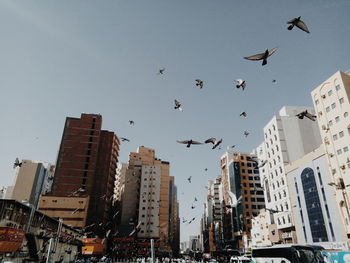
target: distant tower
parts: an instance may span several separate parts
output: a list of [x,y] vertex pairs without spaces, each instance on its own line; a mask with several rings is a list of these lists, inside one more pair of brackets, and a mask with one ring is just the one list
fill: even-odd
[[22,160],[22,166],[18,170],[15,183],[12,194],[11,199],[14,199],[20,202],[24,201],[28,202],[36,207],[37,207],[40,195],[43,191],[44,183],[47,179],[49,175],[49,170],[47,169],[48,165],[44,163],[40,162],[34,162],[30,160]]

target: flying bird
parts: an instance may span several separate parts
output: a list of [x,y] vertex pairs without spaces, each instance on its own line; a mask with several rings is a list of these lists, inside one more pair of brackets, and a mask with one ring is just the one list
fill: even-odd
[[202,80],[198,79],[194,80],[196,81],[196,86],[199,86],[201,90],[203,88],[204,82]]
[[277,51],[277,48],[274,48],[270,50],[266,49],[264,53],[260,53],[252,56],[244,57],[245,59],[250,60],[258,61],[259,60],[263,60],[262,65],[266,65],[267,63],[267,58],[271,56],[271,55]]
[[70,214],[75,214],[77,212],[79,212],[77,211],[81,208],[77,208]]
[[300,17],[294,18],[291,20],[287,22],[287,24],[291,24],[292,25],[288,26],[288,30],[292,30],[295,25],[297,27],[305,32],[310,33],[310,30],[309,32],[308,28],[305,23],[301,20],[300,21],[301,16],[298,16]]
[[137,233],[141,230],[140,225],[141,227],[141,220],[138,224],[129,235],[129,237],[135,234],[136,233]]
[[248,131],[244,131],[244,136],[247,137],[250,133]]
[[13,168],[20,167],[21,167],[22,163],[21,161],[20,163],[18,158],[16,158],[14,163]]
[[175,98],[174,103],[175,101],[175,105],[174,109],[178,109],[179,111],[183,111],[183,109],[181,107],[181,103],[177,100]]
[[127,141],[125,142],[130,142],[130,140],[124,137],[120,137],[120,138],[122,142]]
[[247,113],[243,111],[244,112],[240,113],[240,117],[241,116],[245,118],[247,117]]
[[272,83],[276,83],[277,81],[278,80],[274,79],[273,78]]
[[246,86],[246,81],[241,79],[235,79],[236,84],[237,83],[236,87],[237,89],[242,88],[242,90],[244,90]]
[[313,121],[315,121],[317,116],[315,115],[310,114],[307,110],[306,110],[302,112],[297,114],[296,117],[300,118],[298,119],[303,119],[305,117]]
[[261,164],[258,164],[257,168],[261,168],[262,167],[267,163],[267,160],[264,160],[259,163]]
[[190,182],[188,183],[191,183],[191,180],[192,176],[191,176],[188,178],[186,179]]
[[191,209],[194,209],[196,207],[193,205],[191,205]]
[[117,211],[113,216],[113,220],[117,217],[120,211]]
[[208,168],[205,168],[204,171],[208,171]]
[[197,218],[194,217],[187,223],[190,224]]
[[233,149],[236,145],[230,145],[232,146],[227,146],[227,150]]
[[160,68],[158,72],[156,73],[159,75],[164,73],[165,69],[166,68]]
[[136,124],[135,123],[133,120],[129,120],[129,124],[132,125]]
[[214,149],[219,145],[222,143],[222,139],[217,139],[212,137],[212,138],[207,139],[205,142],[206,144],[208,143],[212,143],[213,145],[212,149]]
[[197,141],[195,141],[191,139],[192,140],[177,141],[178,143],[185,144],[188,146],[185,146],[189,148],[192,144],[196,145],[200,144],[204,144]]

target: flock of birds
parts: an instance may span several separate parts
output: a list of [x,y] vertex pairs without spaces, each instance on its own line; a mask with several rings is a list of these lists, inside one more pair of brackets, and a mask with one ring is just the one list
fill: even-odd
[[[193,145],[211,144],[213,149],[220,148],[220,144],[222,144],[223,140],[222,138],[217,138],[213,137],[201,142],[192,139],[184,140],[177,140],[177,142],[181,144],[185,144],[188,149]],[[274,54],[277,50],[277,48],[272,48],[271,50],[267,49],[263,52],[250,56],[243,57],[245,59],[253,61],[258,61],[262,60],[262,66],[267,65],[267,59]],[[310,33],[309,29],[299,16],[287,22],[289,25],[287,29],[291,30],[296,27],[307,33]],[[94,224],[85,227],[83,230],[86,234],[89,234],[88,230],[91,230],[91,228],[96,227],[103,228],[105,235],[105,239],[110,237],[111,232],[111,228],[107,225],[103,226],[102,223],[98,225]],[[316,121],[316,116],[312,114],[306,110],[301,112],[296,115],[299,119],[307,118],[313,121]],[[247,86],[247,82],[244,80],[239,78],[234,80],[236,85],[236,89],[242,89],[243,92]],[[256,162],[256,167],[259,168],[264,166],[267,162],[267,160],[252,159],[252,161]],[[181,102],[175,98],[174,103],[174,109],[182,112],[183,110]],[[200,79],[195,79],[195,85],[201,89],[203,89],[204,85],[204,81]],[[135,226],[133,230],[130,234],[130,237],[140,230],[141,222]],[[182,217],[182,223],[186,223],[190,224],[195,221],[196,217],[194,217],[188,220]],[[19,162],[19,160],[17,157],[12,168],[21,167],[23,162]],[[159,75],[163,75],[166,69],[161,67],[157,73]],[[129,138],[120,137],[121,142],[130,142]],[[249,115],[244,111],[238,116],[245,118]],[[191,205],[191,209],[196,209],[194,204],[198,201],[195,196],[194,201]],[[129,125],[135,126],[135,120],[129,120]],[[244,131],[243,135],[246,137],[249,135],[249,131]],[[227,146],[228,150],[233,148],[237,145]],[[190,184],[191,182],[192,176],[186,178]],[[116,218],[119,212],[118,210],[113,216],[113,218]],[[78,208],[72,212],[72,214],[76,213],[80,209]],[[112,236],[116,236],[119,232],[115,232]],[[277,82],[274,78],[271,82],[275,83]],[[105,195],[100,198],[107,198]],[[205,168],[205,172],[209,169]]]

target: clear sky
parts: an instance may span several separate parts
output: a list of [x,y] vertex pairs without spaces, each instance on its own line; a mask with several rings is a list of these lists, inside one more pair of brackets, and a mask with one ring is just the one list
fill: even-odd
[[[187,240],[189,235],[199,233],[199,221],[206,196],[205,184],[219,175],[219,160],[228,145],[236,144],[236,151],[249,152],[262,142],[264,126],[283,105],[312,105],[310,91],[338,70],[345,71],[350,69],[350,0],[324,0],[292,1],[277,0],[255,1],[231,0],[134,0],[92,1],[86,0],[64,1],[31,1],[1,0],[0,5],[0,99],[1,121],[0,152],[0,186],[11,185],[16,171],[12,167],[15,158],[55,162],[66,116],[79,117],[81,113],[100,113],[103,117],[103,129],[114,131],[118,136],[130,138],[130,143],[122,143],[119,161],[127,162],[129,152],[134,151],[141,145],[155,149],[157,157],[170,162],[170,172],[176,179],[180,204],[180,216],[187,218],[198,217],[191,225],[181,224],[181,240]],[[210,137],[223,138],[222,150],[212,150],[209,145],[194,146],[189,149],[175,141],[190,139],[202,141]],[[249,61],[242,58],[274,47],[279,50],[268,59],[268,64],[262,67],[261,62]],[[296,28],[288,32],[286,22],[300,15],[312,33],[308,34]],[[236,89],[232,80],[237,78],[245,79],[247,83],[246,91]],[[174,98],[183,103],[184,112],[174,111]],[[200,89],[194,85],[197,78],[204,80],[204,88]],[[161,66],[166,68],[163,76],[155,74]],[[195,210],[190,208],[195,195],[198,200]],[[249,116],[245,119],[238,115],[245,110]],[[251,133],[246,139],[242,134],[245,130]],[[128,120],[135,120],[135,125],[130,127]],[[192,184],[186,181],[192,175]]]

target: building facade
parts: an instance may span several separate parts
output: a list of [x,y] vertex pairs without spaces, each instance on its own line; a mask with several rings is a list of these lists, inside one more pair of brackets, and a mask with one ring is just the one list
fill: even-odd
[[296,230],[298,243],[303,244],[309,244],[320,245],[326,248],[337,248],[348,249],[347,242],[346,227],[340,215],[340,211],[336,205],[335,190],[329,172],[327,163],[326,154],[323,145],[321,147],[290,164],[285,167],[288,182],[293,218]]
[[40,195],[46,188],[44,187],[49,179],[49,171],[51,171],[47,169],[48,166],[51,167],[51,165],[46,165],[42,162],[34,162],[30,160],[22,160],[22,165],[18,168],[17,172],[16,179],[11,198],[20,202],[25,201],[30,203],[37,207],[39,200]]
[[152,238],[159,240],[159,247],[164,251],[179,250],[179,219],[178,204],[174,177],[169,175],[169,162],[163,161],[155,157],[155,150],[142,146],[135,152],[130,152],[128,165],[125,171],[125,179],[120,178],[119,189],[115,190],[121,193],[120,198],[120,223],[118,229],[123,235],[127,235],[133,229],[129,227],[141,223],[137,238],[149,239]]
[[264,128],[264,141],[256,150],[259,161],[266,161],[265,165],[259,169],[261,180],[264,190],[266,208],[274,214],[274,221],[277,225],[277,229],[281,231],[281,238],[278,243],[289,243],[296,242],[296,238],[294,224],[292,220],[290,199],[286,178],[284,165],[294,161],[306,154],[319,147],[321,143],[321,139],[319,133],[317,123],[306,118],[300,119],[295,116],[299,113],[306,110],[311,114],[315,111],[309,107],[291,106],[285,106],[280,110],[278,114],[274,116]]
[[225,245],[230,245],[234,248],[242,249],[247,248],[250,246],[252,222],[252,218],[258,215],[260,209],[265,208],[264,198],[264,194],[260,183],[260,179],[258,165],[255,154],[247,154],[235,152],[228,152],[221,157],[221,169],[224,201],[225,205],[224,232]]
[[350,75],[346,73],[338,71],[313,90],[311,94],[317,116],[319,128],[326,153],[325,157],[327,160],[329,172],[331,176],[331,182],[335,191],[337,199],[337,206],[340,211],[346,230],[348,241],[350,240],[350,213],[349,209],[350,201],[350,154],[349,150],[350,146],[350,124],[349,120],[350,106]]
[[[95,114],[81,114],[80,118],[67,117],[65,124],[59,151],[56,166],[52,187],[52,191],[48,195],[59,197],[67,197],[64,199],[60,198],[56,198],[57,202],[61,200],[65,200],[69,197],[80,195],[89,197],[89,204],[86,222],[89,225],[93,223],[107,223],[110,219],[110,211],[113,198],[114,185],[116,166],[118,161],[119,143],[119,139],[113,132],[102,130],[102,116]],[[65,204],[60,205],[58,204],[56,209],[64,209]],[[41,207],[44,211],[48,207]]]

